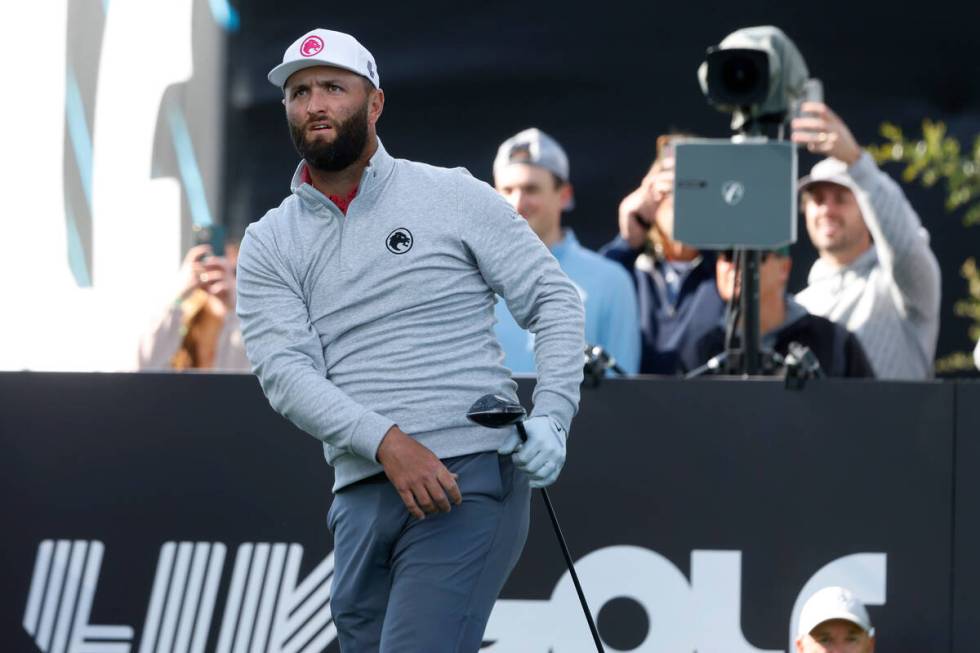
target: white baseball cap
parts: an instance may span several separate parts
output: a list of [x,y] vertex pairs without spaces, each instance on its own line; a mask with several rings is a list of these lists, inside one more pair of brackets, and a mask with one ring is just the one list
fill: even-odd
[[848,172],[848,165],[844,162],[834,158],[825,158],[813,166],[809,175],[802,177],[798,183],[798,191],[802,192],[812,184],[824,182],[839,185],[849,189],[856,194],[860,193],[860,189]]
[[808,599],[801,610],[798,629],[798,636],[802,637],[824,622],[837,619],[848,621],[857,625],[870,636],[874,636],[874,629],[871,624],[867,610],[861,601],[848,589],[838,586],[832,586],[821,589]]
[[380,80],[373,55],[353,37],[345,33],[318,28],[308,32],[294,42],[285,52],[282,63],[271,70],[267,76],[270,82],[280,88],[284,86],[288,78],[297,71],[313,66],[328,65],[345,69],[367,78],[376,88],[380,88]]

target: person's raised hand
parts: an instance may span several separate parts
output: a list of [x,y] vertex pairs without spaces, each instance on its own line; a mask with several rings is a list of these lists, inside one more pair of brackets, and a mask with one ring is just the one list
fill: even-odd
[[792,120],[792,142],[805,146],[809,152],[835,158],[849,165],[853,165],[860,157],[862,151],[844,121],[825,104],[821,102],[803,102],[800,110],[803,115]]
[[450,472],[440,460],[427,448],[400,430],[397,426],[393,426],[387,432],[378,448],[376,456],[388,478],[395,488],[410,514],[419,519],[424,519],[425,515],[438,512],[450,512],[453,504],[458,505],[463,501],[456,480],[458,476]]
[[213,256],[203,260],[203,271],[200,278],[205,290],[220,301],[224,311],[233,311],[235,307],[235,276],[231,260],[223,256]]
[[618,220],[620,236],[625,240],[629,247],[634,250],[642,248],[646,241],[648,232],[653,223],[657,203],[653,201],[650,187],[645,183],[624,198],[620,203]]
[[204,287],[207,281],[205,264],[205,260],[212,252],[211,246],[207,244],[201,244],[189,249],[182,262],[178,272],[178,292],[177,299],[182,300],[188,297],[194,290]]

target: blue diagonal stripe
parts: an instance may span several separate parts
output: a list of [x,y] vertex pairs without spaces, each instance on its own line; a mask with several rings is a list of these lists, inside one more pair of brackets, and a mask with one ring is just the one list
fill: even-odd
[[237,10],[232,6],[228,0],[210,0],[209,5],[215,21],[227,31],[233,32],[238,30],[240,23],[240,18]]
[[193,224],[201,226],[212,226],[213,222],[207,199],[202,177],[194,151],[192,139],[185,119],[179,107],[174,103],[170,103],[167,114],[173,144],[176,154],[179,171],[190,209]]
[[73,68],[69,65],[67,69],[66,90],[66,115],[68,130],[81,180],[81,184],[90,210],[92,205],[92,173],[93,159],[91,138],[80,89]]
[[91,276],[87,266],[83,247],[75,216],[70,205],[66,204],[65,209],[67,242],[69,266],[77,284],[81,287],[92,287]]

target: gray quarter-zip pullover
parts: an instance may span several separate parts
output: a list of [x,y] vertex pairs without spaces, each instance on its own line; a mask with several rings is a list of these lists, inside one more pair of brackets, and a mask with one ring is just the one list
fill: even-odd
[[536,334],[535,354],[538,376],[532,415],[549,415],[567,429],[577,409],[583,362],[584,318],[581,300],[547,248],[502,197],[462,169],[445,169],[390,157],[379,142],[346,216],[324,195],[301,180],[302,162],[293,178],[291,195],[247,230],[238,259],[238,312],[250,361],[273,408],[323,442],[327,461],[335,467],[335,490],[382,470],[375,453],[384,435],[395,424],[442,458],[495,450],[508,433],[470,424],[464,415],[474,400],[489,392],[516,399],[516,388],[493,333],[495,293],[503,297],[520,325]]

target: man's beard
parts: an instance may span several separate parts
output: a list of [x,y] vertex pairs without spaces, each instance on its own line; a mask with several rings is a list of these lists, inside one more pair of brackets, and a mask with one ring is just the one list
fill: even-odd
[[336,134],[333,142],[326,142],[317,138],[306,138],[305,127],[289,122],[290,133],[295,147],[300,156],[314,169],[329,172],[341,171],[356,162],[365,149],[368,135],[368,105],[365,101],[363,109],[355,112],[344,122],[334,125]]

